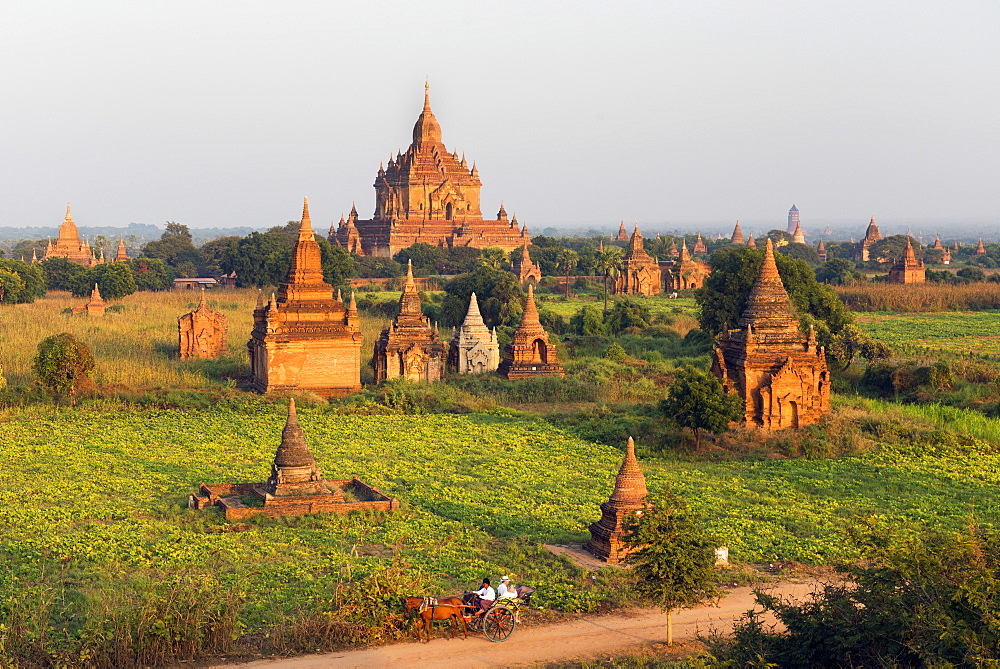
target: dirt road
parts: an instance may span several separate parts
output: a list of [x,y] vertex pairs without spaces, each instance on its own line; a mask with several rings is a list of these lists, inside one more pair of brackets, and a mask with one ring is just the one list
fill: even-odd
[[[238,666],[304,669],[371,667],[389,667],[400,669],[411,667],[504,667],[561,661],[580,660],[630,652],[638,653],[655,643],[664,643],[666,639],[666,617],[659,609],[635,609],[623,613],[580,618],[569,622],[533,627],[519,627],[508,641],[494,644],[481,636],[470,635],[469,640],[436,638],[428,644],[405,643],[360,650],[307,656],[273,661],[260,661]],[[717,606],[704,606],[679,612],[674,617],[674,642],[693,639],[698,633],[716,629],[728,631],[743,612],[753,608],[754,602],[750,587],[734,588]],[[796,583],[782,583],[772,590],[787,597],[802,598],[815,589],[816,581],[809,580]]]

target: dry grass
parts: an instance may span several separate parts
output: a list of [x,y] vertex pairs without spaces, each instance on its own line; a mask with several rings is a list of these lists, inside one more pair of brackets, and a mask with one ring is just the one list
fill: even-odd
[[1000,309],[1000,283],[975,283],[954,285],[929,283],[918,284],[876,284],[857,286],[834,286],[836,293],[848,308],[853,311],[924,312],[947,311],[973,311],[989,309]]
[[[227,353],[216,361],[179,361],[177,317],[195,308],[200,296],[194,291],[140,292],[110,303],[109,307],[120,305],[122,311],[107,313],[104,318],[90,318],[84,315],[71,316],[65,311],[86,301],[55,290],[33,304],[0,305],[0,366],[11,387],[27,387],[33,382],[31,363],[40,341],[50,335],[68,331],[90,346],[98,363],[94,381],[103,389],[137,391],[210,388],[234,384],[249,374],[249,359],[246,346],[252,327],[252,314],[258,291],[250,289],[229,289],[208,293],[209,306],[224,313],[228,318]],[[362,369],[366,367],[373,344],[384,324],[382,320],[363,317]]]

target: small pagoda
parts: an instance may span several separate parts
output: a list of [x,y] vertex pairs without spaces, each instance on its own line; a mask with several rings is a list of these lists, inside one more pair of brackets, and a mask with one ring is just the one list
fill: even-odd
[[737,220],[732,234],[730,240],[731,243],[735,245],[745,245],[745,240],[740,225],[739,220]]
[[528,250],[527,243],[522,248],[520,254],[516,256],[513,262],[511,271],[518,279],[521,284],[526,282],[539,283],[541,279],[541,272],[540,267],[531,260]]
[[903,255],[899,260],[889,271],[888,280],[889,283],[905,284],[922,283],[926,281],[926,270],[922,260],[918,261],[909,238],[907,238],[906,246]]
[[659,294],[662,289],[662,276],[658,263],[645,250],[642,236],[636,224],[627,250],[622,261],[622,270],[615,283],[615,294],[630,294],[653,295]]
[[227,519],[241,519],[256,515],[277,516],[296,516],[313,513],[347,513],[360,510],[379,511],[393,511],[399,508],[399,502],[356,478],[333,480],[323,479],[321,472],[305,440],[304,432],[298,421],[294,398],[289,400],[287,419],[271,468],[271,474],[264,483],[200,484],[198,494],[189,495],[189,508],[203,509],[213,506],[221,507]]
[[71,312],[73,315],[85,313],[88,317],[104,317],[106,309],[106,303],[103,299],[100,293],[99,288],[97,283],[95,283],[90,298],[86,304],[72,308]]
[[375,344],[373,362],[376,383],[400,377],[415,381],[435,382],[443,378],[446,365],[446,351],[436,327],[432,327],[429,319],[423,315],[419,293],[416,288],[412,270],[412,261],[409,261],[405,286],[400,299],[399,314],[382,332]]
[[533,293],[533,286],[529,284],[526,302],[519,327],[514,332],[511,343],[506,346],[498,370],[499,374],[508,379],[528,378],[536,376],[547,375],[566,376],[563,367],[558,364],[555,346],[549,342],[548,334],[541,325]]
[[609,500],[600,505],[602,516],[599,521],[590,525],[591,538],[584,548],[606,562],[614,564],[624,561],[634,548],[626,542],[627,524],[630,517],[640,515],[650,506],[647,500],[648,494],[645,479],[635,456],[633,438],[629,437],[626,448],[626,454],[615,480],[615,486]]
[[701,288],[711,272],[711,265],[707,262],[693,260],[684,239],[679,257],[670,270],[670,285],[673,291]]
[[207,304],[204,287],[202,288],[199,306],[193,311],[178,317],[179,353],[180,360],[201,359],[215,359],[226,352],[227,317],[223,314],[211,309]]
[[500,362],[499,347],[496,331],[488,328],[485,324],[478,306],[476,294],[472,292],[468,310],[463,323],[455,331],[448,350],[448,368],[458,374],[495,372]]
[[353,295],[346,306],[339,292],[335,298],[332,286],[324,281],[320,249],[311,225],[307,198],[303,205],[303,214],[287,280],[266,305],[260,298],[253,314],[254,323],[248,347],[251,365],[251,384],[258,392],[289,391],[310,391],[323,396],[344,396],[361,390],[360,373],[360,353],[362,338],[359,315]]

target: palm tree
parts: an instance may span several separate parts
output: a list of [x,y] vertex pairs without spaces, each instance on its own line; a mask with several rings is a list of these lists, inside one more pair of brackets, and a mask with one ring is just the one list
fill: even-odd
[[598,251],[596,257],[597,268],[604,274],[604,312],[607,313],[608,291],[608,279],[613,274],[617,274],[623,255],[623,251],[620,247],[614,246],[608,246]]
[[566,283],[566,298],[569,299],[570,295],[569,273],[576,265],[578,261],[578,255],[576,251],[569,249],[561,249],[557,256],[557,261],[560,267],[564,268],[566,273],[565,277]]
[[496,270],[503,270],[509,262],[509,256],[504,250],[498,247],[487,247],[482,250],[477,262],[482,265],[485,265]]

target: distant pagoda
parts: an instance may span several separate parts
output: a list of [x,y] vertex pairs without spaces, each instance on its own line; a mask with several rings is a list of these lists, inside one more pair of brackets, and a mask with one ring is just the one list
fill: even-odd
[[446,365],[445,347],[436,328],[431,326],[429,318],[423,315],[420,298],[414,280],[411,259],[408,263],[406,280],[399,304],[399,314],[381,333],[375,345],[373,360],[376,383],[403,376],[412,381],[436,382],[443,378]]
[[737,220],[732,234],[730,240],[732,244],[737,245],[743,245],[745,242],[743,234],[740,225],[739,220]]
[[637,224],[630,239],[628,248],[622,260],[622,269],[615,283],[615,294],[623,294],[658,295],[662,289],[662,275],[657,262],[645,250],[642,236]]
[[538,311],[534,300],[533,286],[529,283],[526,301],[520,325],[513,334],[511,343],[506,346],[497,373],[508,379],[526,378],[544,375],[566,376],[562,366],[558,363],[555,346],[549,342],[549,336],[540,323]]
[[54,244],[50,241],[44,252],[43,260],[53,258],[64,258],[75,263],[90,267],[103,263],[103,258],[100,260],[96,258],[89,244],[86,240],[81,241],[78,229],[73,219],[69,202],[67,204],[65,216],[59,230],[58,238]]

